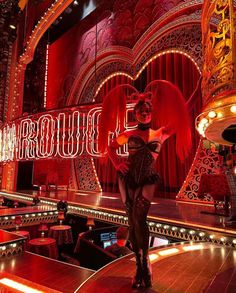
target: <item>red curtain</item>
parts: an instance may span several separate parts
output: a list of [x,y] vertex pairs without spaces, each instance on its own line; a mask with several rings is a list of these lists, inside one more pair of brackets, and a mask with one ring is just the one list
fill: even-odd
[[[171,193],[175,196],[185,179],[193,160],[199,140],[199,136],[195,129],[195,118],[200,111],[202,106],[201,96],[195,102],[190,114],[192,125],[192,149],[189,155],[183,163],[180,162],[175,153],[175,136],[172,137],[164,143],[159,157],[157,163],[157,168],[161,176],[162,181],[159,189],[160,193]],[[187,101],[189,99],[195,88],[199,77],[199,73],[196,67],[192,61],[184,55],[172,53],[174,54],[166,54],[155,60],[147,67],[147,83],[156,79],[162,79],[170,81],[178,86]]]
[[[134,83],[135,87],[140,91],[144,90],[147,84],[153,80],[158,79],[162,79],[170,81],[179,87],[187,101],[195,89],[199,77],[199,73],[196,67],[190,59],[183,55],[173,53],[164,55],[156,59],[151,63],[148,66]],[[157,168],[160,174],[161,180],[159,188],[158,196],[170,197],[174,197],[180,188],[184,181],[191,165],[197,148],[199,137],[195,129],[194,122],[195,118],[201,109],[202,103],[200,96],[195,102],[190,114],[192,119],[192,149],[188,157],[182,164],[176,156],[175,147],[175,136],[172,137],[164,143],[159,157],[157,163]],[[109,160],[105,165],[101,164],[98,159],[95,159],[95,164],[102,187],[104,191],[117,192],[116,172],[115,171]],[[99,101],[102,101],[102,99],[109,90],[118,84],[132,83],[124,77],[119,76],[112,79],[106,84],[99,96]]]

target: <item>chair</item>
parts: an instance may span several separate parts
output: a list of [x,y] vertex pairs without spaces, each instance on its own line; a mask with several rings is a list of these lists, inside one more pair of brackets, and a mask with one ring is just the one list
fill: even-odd
[[198,196],[200,199],[205,197],[206,196],[210,195],[213,199],[214,201],[215,213],[222,209],[224,213],[223,215],[228,216],[229,210],[230,192],[228,183],[225,174],[202,174],[200,180],[199,188],[198,192]]
[[91,234],[91,230],[79,234],[75,250],[75,254],[76,253],[81,266],[95,270],[97,270],[108,263],[116,259],[117,259],[117,257],[94,243],[92,239],[90,238]]

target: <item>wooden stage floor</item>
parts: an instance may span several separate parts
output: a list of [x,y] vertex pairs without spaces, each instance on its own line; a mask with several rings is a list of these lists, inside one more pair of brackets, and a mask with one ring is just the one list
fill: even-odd
[[[72,293],[76,291],[76,289],[94,273],[94,271],[84,268],[65,263],[51,259],[28,252],[22,253],[24,254],[7,257],[1,259],[0,270],[0,278],[1,280],[1,275],[7,273],[11,279],[20,278],[22,282],[27,281],[31,282],[31,287],[40,290],[37,287],[37,285],[43,286],[47,288],[55,290],[62,293]],[[15,291],[13,290],[9,291],[2,289],[0,282],[0,292],[23,292],[21,291]],[[50,292],[50,290],[45,290],[37,292]]]
[[[135,273],[135,264],[134,255],[132,254],[116,260],[110,263],[96,272],[39,256],[26,252],[24,254],[7,258],[1,261],[0,272],[0,277],[6,275],[16,281],[20,280],[23,284],[29,282],[32,288],[38,289],[42,286],[47,289],[39,292],[53,292],[50,290],[55,290],[59,293],[121,293],[141,292],[158,293],[198,293],[202,292],[209,293],[236,293],[236,250],[231,247],[227,247],[199,242],[192,244],[188,243],[164,246],[159,248],[153,248],[149,253],[152,262],[153,284],[152,288],[147,288],[131,289],[131,282],[132,278]],[[0,292],[22,292],[15,290],[6,290]],[[0,291],[2,287],[0,283]]]
[[[168,293],[197,293],[201,292],[210,293],[224,293],[222,292],[232,293],[236,293],[236,250],[232,248],[219,246],[212,244],[199,243],[191,246],[187,244],[183,245],[179,245],[152,250],[150,254],[158,259],[152,261],[153,281],[153,288],[131,289],[131,281],[135,271],[135,264],[133,255],[129,255],[111,263],[104,267],[89,278],[76,292],[83,293],[92,293],[96,292],[103,293],[116,293],[120,292],[125,293],[131,292]],[[169,251],[169,255],[165,254]]]
[[[214,212],[214,208],[213,205],[206,204],[190,203],[178,201],[171,199],[167,199],[154,197],[149,213],[149,219],[155,218],[158,219],[164,219],[175,222],[189,223],[198,226],[207,226],[224,229],[227,218],[223,215],[205,214],[201,212]],[[59,190],[57,191],[46,192],[40,191],[22,191],[18,193],[33,195],[39,195],[40,198],[45,198],[49,200],[64,200],[70,203],[102,210],[115,211],[122,213],[125,213],[124,207],[121,201],[119,193],[101,193],[81,191],[71,191]]]

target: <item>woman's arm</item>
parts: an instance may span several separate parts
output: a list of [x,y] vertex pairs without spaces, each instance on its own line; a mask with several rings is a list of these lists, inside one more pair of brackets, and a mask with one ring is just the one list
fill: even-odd
[[108,155],[112,163],[116,170],[121,172],[124,176],[128,171],[128,162],[120,162],[120,160],[116,152],[119,147],[123,145],[128,141],[128,138],[124,133],[120,135],[115,139],[114,139],[108,147],[107,149],[108,153]]
[[168,126],[166,126],[159,128],[157,131],[157,137],[161,142],[162,143],[166,140],[172,135],[175,133],[174,129],[172,127]]

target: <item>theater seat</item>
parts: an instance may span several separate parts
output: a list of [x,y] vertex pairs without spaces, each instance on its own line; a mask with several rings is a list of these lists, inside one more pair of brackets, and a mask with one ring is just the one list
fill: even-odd
[[106,251],[102,248],[90,241],[86,239],[82,238],[80,241],[79,249],[78,258],[79,261],[81,266],[95,270],[97,270],[112,261],[116,259],[116,256]]

